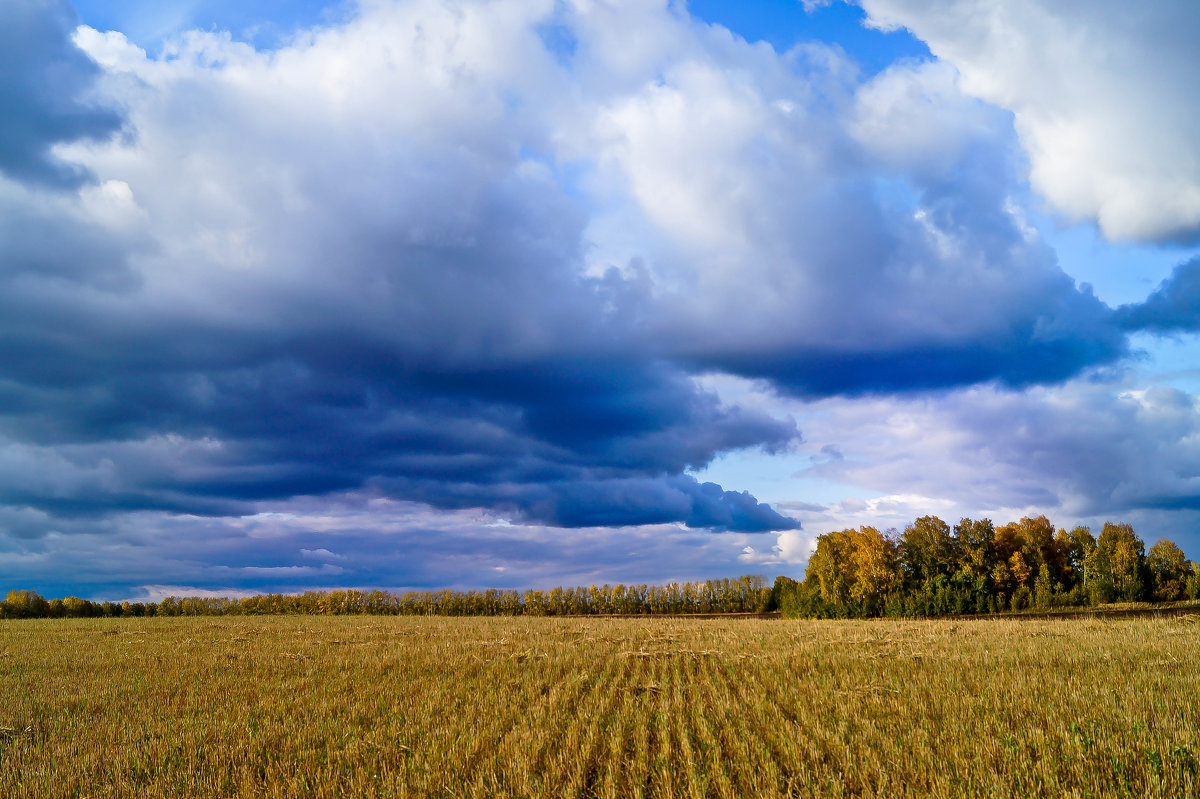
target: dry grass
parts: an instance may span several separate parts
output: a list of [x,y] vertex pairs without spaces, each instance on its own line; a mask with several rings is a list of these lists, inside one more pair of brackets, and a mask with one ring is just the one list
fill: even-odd
[[1200,615],[1155,619],[814,622],[768,620],[294,617],[27,621],[0,623],[0,796],[8,798],[135,796],[778,796],[902,795],[1196,796],[1200,751]]

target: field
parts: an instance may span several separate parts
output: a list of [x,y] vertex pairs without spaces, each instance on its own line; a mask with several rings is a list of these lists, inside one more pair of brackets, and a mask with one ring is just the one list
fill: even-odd
[[1200,738],[1200,615],[1137,619],[817,622],[748,619],[275,617],[7,621],[0,624],[0,793],[5,799],[122,796],[837,796],[841,795],[1196,796]]

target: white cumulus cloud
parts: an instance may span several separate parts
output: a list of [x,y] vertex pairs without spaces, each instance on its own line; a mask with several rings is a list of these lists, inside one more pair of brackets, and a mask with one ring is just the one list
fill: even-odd
[[1070,219],[1095,221],[1110,239],[1162,240],[1193,239],[1200,235],[1200,159],[1195,132],[1200,128],[1200,106],[1191,100],[1200,68],[1200,6],[1191,0],[1156,0],[1152,2],[1104,0],[860,0],[872,23],[883,28],[905,27],[927,43],[932,53],[958,68],[962,90],[1013,112],[1017,130],[1030,158],[1032,185]]

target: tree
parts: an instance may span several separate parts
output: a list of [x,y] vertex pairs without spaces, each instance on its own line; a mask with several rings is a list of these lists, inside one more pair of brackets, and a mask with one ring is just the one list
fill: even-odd
[[995,529],[990,519],[974,520],[964,517],[954,526],[954,535],[957,540],[958,552],[958,572],[955,578],[960,596],[958,612],[986,612],[992,608],[995,600],[992,576],[997,564],[994,539]]
[[767,607],[771,610],[780,610],[786,617],[795,615],[797,600],[801,584],[797,581],[786,576],[780,575],[776,579],[771,590],[771,597]]
[[870,615],[878,615],[882,610],[889,595],[902,586],[897,545],[872,527],[862,527],[851,536],[852,545],[851,558],[853,577],[850,593],[851,599],[858,604]]
[[1009,563],[1011,571],[1014,554],[1019,553],[1021,562],[1027,567],[1021,575],[1013,574],[1014,591],[1021,586],[1033,588],[1033,579],[1038,573],[1042,564],[1048,565],[1053,580],[1064,580],[1065,558],[1055,537],[1054,527],[1045,516],[1023,517],[1020,521],[1007,524],[997,529],[994,541],[997,559]]
[[1020,534],[1022,557],[1036,576],[1042,564],[1048,567],[1052,580],[1063,581],[1066,570],[1066,558],[1056,539],[1054,526],[1046,516],[1040,515],[1035,517],[1024,517],[1017,524]]
[[1006,562],[1000,561],[995,566],[990,576],[993,589],[993,609],[1002,610],[1008,603],[1008,597],[1013,586],[1013,582],[1011,572]]
[[849,572],[850,537],[853,531],[843,530],[818,536],[816,549],[810,557],[806,573],[806,583],[812,582],[821,600],[832,608],[845,609],[849,602],[849,583],[851,578]]
[[1046,610],[1054,604],[1054,594],[1051,574],[1049,566],[1043,562],[1039,568],[1038,575],[1035,580],[1033,592],[1033,605],[1040,610]]
[[1144,598],[1146,586],[1145,571],[1144,543],[1128,524],[1106,524],[1100,537],[1103,543],[1106,533],[1111,533],[1111,558],[1114,586],[1120,598],[1130,601],[1136,601]]
[[914,587],[935,579],[939,575],[948,577],[957,571],[958,543],[946,522],[935,516],[925,516],[917,519],[904,530],[900,542],[900,550],[905,578],[909,585]]
[[0,605],[0,617],[15,618],[46,618],[51,610],[49,604],[45,599],[35,592],[27,590],[11,590]]
[[1085,569],[1088,574],[1088,587],[1094,601],[1110,601],[1117,599],[1136,601],[1143,598],[1146,588],[1146,570],[1144,552],[1144,544],[1130,525],[1106,522],[1097,541],[1096,548],[1085,563]]
[[996,563],[994,544],[995,530],[990,519],[974,520],[963,518],[955,525],[954,532],[958,542],[960,568],[975,577],[988,578]]
[[1109,553],[1106,549],[1096,546],[1084,561],[1083,569],[1085,576],[1084,588],[1090,603],[1094,605],[1113,601],[1116,596]]
[[1031,573],[1031,569],[1026,562],[1021,550],[1013,552],[1008,561],[1008,569],[1012,579],[1013,589],[1010,605],[1012,610],[1021,610],[1028,606],[1030,591],[1029,585]]
[[1146,557],[1146,566],[1151,578],[1151,594],[1155,601],[1174,601],[1186,597],[1186,584],[1191,567],[1182,550],[1168,539],[1162,539],[1152,546]]
[[1056,537],[1058,547],[1063,556],[1064,572],[1062,576],[1063,583],[1069,588],[1084,584],[1086,580],[1085,563],[1096,547],[1096,540],[1087,526],[1077,526],[1069,532],[1064,529],[1060,529]]
[[817,547],[809,562],[805,583],[826,607],[830,615],[844,616],[877,615],[882,612],[889,595],[902,585],[897,545],[873,527],[862,527],[857,530],[847,529],[818,536]]

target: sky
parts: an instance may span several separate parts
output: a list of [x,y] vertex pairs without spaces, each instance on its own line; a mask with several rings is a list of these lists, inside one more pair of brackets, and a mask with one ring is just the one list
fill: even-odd
[[189,0],[0,0],[0,587],[111,600],[356,588],[513,588],[678,581],[750,574],[802,576],[816,536],[847,527],[899,528],[925,514],[1006,521],[1043,513],[1059,526],[1128,521],[1149,544],[1167,537],[1200,559],[1200,154],[1192,77],[1200,71],[1200,7],[1187,0],[1134,4],[1112,0],[772,0],[745,4],[715,0]]

